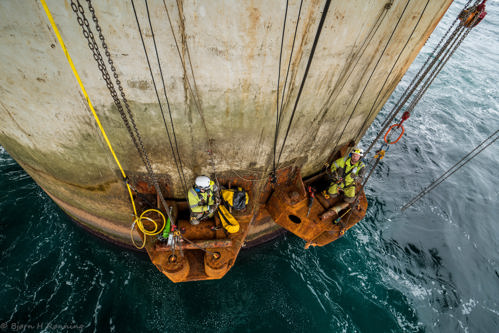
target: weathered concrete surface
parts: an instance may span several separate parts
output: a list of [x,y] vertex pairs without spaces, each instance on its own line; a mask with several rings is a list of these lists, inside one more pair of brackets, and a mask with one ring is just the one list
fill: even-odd
[[[161,1],[150,1],[149,6],[184,171],[189,182],[199,173],[213,173],[207,159],[208,139],[213,143],[216,171],[246,174],[265,171],[271,165],[276,113],[276,100],[280,45],[286,2],[257,0],[232,2],[167,1],[166,11]],[[100,232],[128,242],[123,232],[130,224],[131,208],[116,165],[104,142],[39,1],[1,1],[0,10],[0,143],[51,196],[82,214],[74,216]],[[451,0],[430,1],[425,10],[426,1],[394,1],[390,8],[385,7],[387,0],[335,1],[331,4],[280,163],[300,162],[305,176],[318,170],[330,154],[352,111],[353,115],[337,146],[360,138],[367,127],[361,128],[371,108],[372,113],[366,124],[370,124],[450,4]],[[130,1],[102,0],[94,3],[97,16],[154,169],[159,174],[167,175],[173,182],[176,198],[184,195],[175,166]],[[76,67],[121,162],[128,173],[146,171],[130,139],[89,50],[68,1],[50,0],[48,4]],[[278,149],[282,142],[305,70],[325,1],[304,1],[300,17],[287,85],[284,94],[283,89],[300,1],[289,1],[278,95],[285,95]],[[161,100],[165,102],[144,2],[136,1],[137,11]],[[163,104],[167,124],[171,130],[166,104]],[[421,19],[408,43],[404,46],[421,15]],[[179,56],[173,35],[178,42]],[[170,29],[167,11],[172,21]]]

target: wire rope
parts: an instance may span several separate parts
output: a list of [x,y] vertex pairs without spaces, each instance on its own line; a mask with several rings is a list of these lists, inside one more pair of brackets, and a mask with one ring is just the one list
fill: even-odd
[[284,40],[286,25],[289,1],[287,0],[286,3],[284,19],[282,31],[279,59],[278,68],[277,86],[276,95],[276,118],[274,138],[273,147],[273,172],[275,178],[276,162],[276,153],[278,133],[280,117],[279,98],[281,65],[282,55]]
[[405,12],[411,0],[408,0],[399,18],[398,19],[396,24],[390,35],[389,39],[385,45],[383,50],[378,58],[376,63],[360,95],[350,114],[344,127],[340,135],[336,141],[333,151],[334,152],[343,136],[346,129],[351,120],[353,115],[357,109],[361,99],[377,68],[384,54],[394,35],[395,31],[396,31]]
[[283,91],[281,95],[281,101],[279,111],[279,126],[281,120],[283,104],[284,104],[284,99],[286,88],[287,85],[291,62],[294,51],[295,41],[296,41],[297,31],[299,24],[301,16],[301,12],[302,8],[303,0],[301,0],[300,3],[299,10],[297,16],[297,20],[295,25],[295,29],[293,39],[292,45],[287,68],[286,75],[283,87]]
[[[172,153],[176,161],[178,157],[177,170],[179,174],[180,180],[183,187],[185,193],[187,192],[187,188],[185,179],[185,175],[183,171],[183,167],[182,160],[179,153],[177,139],[170,105],[166,89],[161,63],[159,57],[154,30],[151,22],[150,13],[147,0],[145,0],[148,21],[153,41],[156,57],[158,64],[161,79],[163,88],[163,91],[167,105],[174,142],[175,148],[174,152],[172,146]],[[164,119],[163,110],[160,107]],[[165,126],[166,129],[166,122],[164,122]],[[176,152],[176,157],[174,156]]]
[[480,153],[491,145],[499,139],[499,136],[497,136],[492,140],[489,143],[485,144],[486,142],[499,133],[499,130],[497,130],[483,141],[471,151],[440,176],[403,206],[400,210],[404,211],[411,206],[425,195],[431,191],[453,174],[469,162]]
[[[455,40],[456,36],[462,29],[461,25],[458,26],[452,31],[452,28],[458,20],[457,18],[452,24],[433,51],[428,57],[424,65],[422,66],[413,80],[392,110],[383,123],[382,128],[379,132],[366,151],[366,154],[370,152],[374,145],[383,134],[391,122],[402,109],[409,99],[420,86],[423,81],[430,72],[431,70],[431,75],[436,72],[435,68],[435,64],[440,64],[441,60],[442,54],[447,54],[449,46]],[[411,103],[411,108],[406,109],[407,112],[411,113],[416,104]],[[471,1],[468,1],[464,8],[467,8]],[[430,75],[430,79],[424,82],[433,82]],[[450,30],[453,32],[449,35]],[[449,38],[445,39],[448,34]],[[418,102],[422,95],[421,94],[418,100]],[[440,45],[444,42],[442,46]],[[422,92],[423,90],[418,91]]]
[[[393,0],[390,2],[386,3],[377,18],[366,37],[359,48],[357,52],[352,52],[351,58],[356,58],[355,63],[351,66],[345,66],[339,76],[338,82],[334,85],[333,91],[329,100],[334,100],[331,102],[325,104],[328,105],[333,104],[339,94],[345,86],[347,81],[348,73],[352,73],[357,66],[367,47],[374,37],[386,16],[388,11],[391,7],[393,3]],[[316,118],[323,119],[327,113],[329,109],[328,107],[323,107],[322,115],[319,114]],[[336,133],[340,122],[336,122],[335,128],[331,133]],[[334,94],[336,96],[333,98]]]
[[407,46],[419,24],[426,10],[430,0],[427,1],[414,27],[401,50],[398,55],[383,83],[383,84],[379,90],[377,95],[365,120],[361,127],[359,129],[354,141],[356,141],[359,139],[359,135],[363,132],[365,127],[373,112],[377,102],[388,80],[400,58],[402,54],[405,50]]
[[297,96],[290,118],[287,128],[285,136],[282,143],[277,162],[277,166],[279,164],[282,153],[287,140],[290,129],[296,112],[297,106],[301,96],[308,74],[315,52],[323,27],[328,11],[331,1],[332,0],[326,0],[324,7],[314,40],[310,55],[308,59],[307,64],[303,78],[299,88]]
[[[190,70],[193,80],[194,86],[194,90],[189,79],[187,76],[187,70],[185,60],[186,59],[182,56],[174,30],[172,22],[168,9],[164,0],[163,1],[164,8],[168,18],[169,24],[174,40],[178,55],[181,62],[185,77],[186,82],[195,104],[198,113],[201,119],[207,140],[208,152],[210,162],[215,179],[218,181],[216,169],[213,156],[213,150],[212,141],[204,118],[200,101],[199,96],[197,92],[197,87],[190,57],[190,52],[188,47],[186,45],[186,50],[188,57],[190,65]],[[177,1],[177,8],[179,8],[179,17],[180,15],[180,7]]]
[[162,104],[159,95],[157,88],[156,82],[153,75],[152,68],[144,41],[142,32],[135,7],[134,0],[131,0],[133,10],[137,25],[137,29],[138,29],[144,51],[146,60],[148,65],[148,67],[156,96],[164,124],[166,133],[168,138],[168,140],[172,153],[180,180],[182,180],[178,162],[176,158],[175,152],[169,130],[167,126],[165,117]]

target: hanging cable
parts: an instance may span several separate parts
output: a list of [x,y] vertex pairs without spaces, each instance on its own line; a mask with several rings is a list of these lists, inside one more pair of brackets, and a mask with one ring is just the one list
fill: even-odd
[[[393,0],[388,1],[379,13],[374,23],[358,48],[352,51],[352,53],[347,57],[350,59],[356,59],[351,64],[345,65],[339,75],[330,95],[315,118],[314,122],[318,124],[322,123],[324,118],[328,113],[331,108],[329,106],[333,104],[336,99],[345,86],[348,81],[348,78],[357,66],[359,62],[362,58],[368,46],[382,24],[393,4]],[[339,121],[335,121],[335,126],[331,133],[336,133],[339,125]],[[309,140],[313,140],[316,138],[311,135]],[[314,141],[309,141],[308,144],[312,145]]]
[[[366,153],[372,148],[376,141],[385,133],[384,138],[384,142],[373,158],[374,162],[370,161],[369,165],[373,165],[369,168],[369,172],[362,184],[361,189],[355,196],[354,205],[357,205],[359,199],[358,194],[364,189],[367,182],[381,160],[383,159],[391,144],[398,142],[402,136],[404,130],[401,124],[409,118],[415,104],[412,105],[412,109],[406,109],[399,124],[392,125],[386,134],[385,131],[387,127],[423,80],[430,71],[434,64],[439,60],[438,66],[433,69],[429,79],[422,84],[424,88],[419,91],[424,93],[431,83],[450,57],[468,34],[470,29],[476,25],[485,15],[485,4],[486,0],[479,5],[477,5],[479,1],[466,13],[470,0],[465,6],[458,17],[461,23],[453,32],[437,53],[437,56],[433,57],[433,53],[439,48],[443,40],[440,41],[434,51],[427,60],[416,76],[417,80],[413,80],[414,84],[411,83],[404,94],[404,98],[396,104],[397,109],[394,113],[393,109],[389,120],[385,122],[386,124],[371,144]],[[390,135],[393,128],[402,129],[402,132],[396,140],[391,140]],[[463,34],[461,34],[462,30],[462,25],[469,29]],[[422,75],[420,75],[424,66],[429,63],[429,64]],[[421,98],[422,94],[418,94],[417,101]],[[468,20],[471,15],[474,15],[470,21]],[[352,211],[348,216],[347,223],[351,215]],[[466,27],[462,22],[468,22]],[[430,57],[434,60],[429,62]],[[455,169],[451,174],[456,171]]]
[[277,100],[277,108],[276,123],[274,140],[273,149],[273,169],[271,175],[271,182],[274,183],[277,181],[276,174],[277,171],[276,158],[277,141],[278,139],[280,127],[285,94],[287,85],[290,68],[296,40],[297,32],[300,20],[303,0],[301,0],[296,21],[292,44],[287,67],[286,75],[281,96],[280,106],[279,103],[279,88],[281,65],[281,60],[283,44],[287,11],[287,7],[284,21],[282,38],[281,45],[281,50],[279,64],[279,75],[278,79]]
[[374,110],[380,96],[388,80],[400,58],[402,54],[405,50],[414,33],[420,22],[426,10],[430,0],[427,1],[414,27],[406,41],[403,47],[399,53],[383,83],[379,90],[377,95],[366,118],[365,118],[364,122],[357,133],[354,140],[356,143],[359,139],[359,137],[364,130],[364,128],[369,120]]
[[280,113],[279,102],[280,80],[281,64],[283,47],[285,32],[287,16],[288,8],[289,1],[287,0],[286,5],[283,25],[281,41],[278,70],[277,86],[276,95],[276,118],[274,138],[273,147],[273,169],[271,179],[272,183],[277,183],[276,173],[275,175],[276,169],[276,149],[278,134]]
[[280,106],[278,111],[279,115],[278,120],[279,126],[280,126],[282,114],[282,110],[284,102],[284,98],[286,90],[288,80],[288,76],[290,71],[290,67],[294,50],[295,43],[297,34],[297,30],[299,25],[300,20],[303,1],[304,0],[300,0],[300,4],[296,22],[292,45],[287,68],[286,75],[283,87],[283,91],[281,95],[281,99]]
[[[204,118],[200,101],[199,97],[197,93],[197,87],[190,57],[190,53],[188,48],[186,47],[187,52],[190,64],[191,73],[193,80],[194,90],[187,75],[187,70],[185,60],[180,50],[176,36],[174,30],[172,22],[168,9],[164,0],[163,1],[164,8],[168,18],[169,24],[174,40],[179,58],[181,62],[188,88],[194,101],[194,104],[201,119],[207,140],[206,140],[208,148],[207,152],[209,156],[209,160],[212,167],[212,171],[218,184],[218,181],[216,169],[213,156],[213,146],[206,123]],[[177,2],[177,6],[180,13],[180,8]]]
[[[457,16],[455,21],[451,24],[446,32],[442,37],[432,52],[427,58],[425,62],[421,68],[418,72],[413,78],[407,88],[401,96],[395,105],[390,113],[386,118],[382,125],[383,128],[387,123],[390,123],[392,119],[390,119],[394,112],[399,108],[403,101],[406,97],[409,91],[413,91],[413,88],[418,80],[420,78],[421,74],[428,64],[431,59],[433,61],[435,52],[437,51],[444,40],[446,40],[453,27],[458,20]],[[472,0],[469,0],[468,3],[469,4]]]
[[182,178],[175,152],[169,130],[168,129],[165,118],[162,104],[159,95],[153,73],[148,54],[143,37],[142,32],[138,18],[133,0],[131,0],[132,6],[134,13],[137,25],[138,31],[140,36],[144,51],[149,70],[153,84],[154,89],[164,124],[169,143],[180,180],[182,184]]
[[[430,60],[436,60],[435,54],[439,52],[438,51],[443,43],[449,39],[448,37],[451,32],[456,24],[460,20],[458,15],[455,20],[454,20],[428,57],[423,65],[413,78],[408,86],[397,102],[392,109],[390,113],[386,118],[382,125],[384,129],[394,118],[394,113],[398,113],[403,105],[414,91],[420,79],[422,74],[427,68],[431,67]],[[468,0],[468,1],[463,8],[467,8],[473,0]],[[384,133],[384,130],[380,131]]]
[[385,45],[383,50],[378,58],[376,63],[359,97],[350,114],[340,135],[336,141],[334,148],[332,151],[336,151],[338,144],[342,138],[347,127],[353,115],[357,109],[358,104],[359,104],[361,99],[377,68],[385,52],[393,37],[410,2],[410,0],[408,0],[396,24],[391,33],[390,37]]
[[[389,125],[392,121],[407,103],[410,98],[413,97],[412,102],[406,108],[406,112],[412,113],[416,105],[448,60],[471,30],[475,26],[477,21],[484,16],[485,10],[485,1],[479,6],[480,0],[476,1],[474,6],[468,7],[472,0],[470,0],[465,6],[460,15],[452,24],[451,27],[440,41],[433,51],[428,57],[425,63],[420,69],[414,79],[396,104],[383,123],[382,128],[379,132],[366,151],[366,154],[370,152],[374,145],[385,132]],[[468,8],[475,8],[478,13],[469,11],[464,17],[461,16]],[[462,23],[467,21],[469,17],[473,18],[472,23],[468,27]],[[458,26],[452,29],[459,20],[461,21]],[[451,30],[453,32],[446,38]],[[416,94],[413,93],[418,89]]]
[[[174,142],[175,148],[175,152],[172,146],[171,139],[170,144],[177,168],[182,185],[185,193],[187,193],[187,188],[185,179],[185,175],[183,171],[183,166],[181,158],[179,152],[178,148],[178,144],[173,121],[172,116],[169,100],[167,95],[161,63],[159,57],[155,36],[150,17],[150,14],[147,0],[145,0],[146,9],[147,13],[148,20],[154,45],[155,52],[158,65],[163,88],[163,91],[167,105]],[[165,129],[167,127],[162,108],[160,108],[163,118]],[[169,134],[167,130],[168,136],[170,140]],[[176,162],[178,158],[178,163]],[[158,101],[160,103],[159,98]]]
[[287,140],[288,135],[296,112],[297,106],[301,96],[308,74],[315,52],[323,27],[328,11],[331,1],[332,0],[326,0],[324,7],[314,40],[310,55],[307,64],[302,81],[300,85],[293,109],[290,118],[287,128],[286,133],[281,146],[280,151],[278,156],[277,165],[279,164],[282,153]]
[[131,139],[138,153],[144,164],[146,164],[146,161],[144,157],[143,148],[138,141],[135,133],[130,126],[130,122],[132,123],[136,132],[136,128],[133,116],[130,110],[126,97],[124,97],[124,91],[117,73],[100,26],[93,7],[90,1],[87,1],[87,3],[97,30],[109,65],[119,90],[123,99],[130,121],[128,119],[110,76],[100,50],[88,21],[85,15],[84,9],[79,0],[75,3],[74,0],[71,3],[71,7],[73,11],[77,16],[77,20],[82,29],[82,32],[87,41],[89,47],[100,71],[103,79],[117,109],[123,121]]
[[443,182],[444,181],[470,161],[476,156],[492,144],[499,139],[499,130],[496,130],[495,132],[483,141],[459,161],[450,168],[425,188],[417,195],[408,202],[400,209],[402,212],[412,205]]
[[[332,103],[327,103],[324,105],[329,105],[333,103],[336,99],[345,86],[349,76],[357,66],[361,58],[362,58],[367,47],[371,42],[373,38],[376,34],[379,28],[386,17],[389,9],[393,6],[393,0],[389,0],[391,1],[387,3],[383,6],[383,10],[379,14],[377,18],[366,37],[357,51],[353,52],[351,56],[352,59],[356,59],[353,66],[345,66],[341,73],[339,74],[339,78],[333,89],[331,96],[327,101]],[[323,107],[324,111],[323,111],[315,118],[319,118],[322,121],[329,109],[328,107]],[[335,127],[332,133],[336,133],[340,122],[336,122]],[[334,99],[332,96],[335,95]]]

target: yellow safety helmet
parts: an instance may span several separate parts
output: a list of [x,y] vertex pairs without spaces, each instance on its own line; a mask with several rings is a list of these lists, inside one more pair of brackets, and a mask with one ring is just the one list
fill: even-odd
[[352,152],[352,154],[359,154],[361,158],[362,157],[364,156],[364,152],[363,149],[358,148],[354,148]]

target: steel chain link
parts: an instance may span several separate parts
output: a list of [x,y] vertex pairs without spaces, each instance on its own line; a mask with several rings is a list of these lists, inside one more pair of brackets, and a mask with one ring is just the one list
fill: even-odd
[[[83,34],[87,41],[89,47],[92,52],[94,60],[96,61],[102,77],[104,80],[116,107],[122,119],[143,162],[145,163],[144,159],[134,134],[131,128],[115,89],[108,72],[93,33],[90,28],[88,19],[85,16],[84,9],[79,0],[76,0],[76,3],[72,0],[71,5],[73,11],[77,16],[77,20],[82,29]],[[106,46],[106,51],[109,53]],[[103,39],[103,36],[99,38]],[[117,74],[115,76],[116,79]]]
[[87,40],[88,45],[91,51],[112,98],[129,133],[140,156],[146,167],[149,176],[159,196],[161,202],[173,224],[174,220],[169,211],[168,206],[165,200],[158,182],[155,176],[144,146],[141,138],[134,121],[118,75],[106,43],[92,5],[91,0],[87,0],[89,10],[92,14],[92,19],[96,25],[96,29],[99,33],[99,38],[105,51],[106,56],[122,98],[134,128],[135,134],[132,130],[129,122],[124,111],[115,88],[101,54],[88,20],[85,16],[84,9],[79,0],[71,0],[71,7],[73,11],[77,16],[77,20],[82,29],[82,33]]

